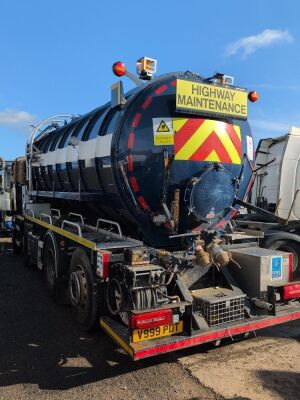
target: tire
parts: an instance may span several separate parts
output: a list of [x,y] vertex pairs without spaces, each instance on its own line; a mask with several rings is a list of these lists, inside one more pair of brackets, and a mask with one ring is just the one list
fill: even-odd
[[77,248],[74,252],[71,259],[69,274],[68,287],[69,297],[72,309],[73,318],[85,331],[89,331],[99,326],[99,305],[98,298],[99,298],[97,286],[95,282],[94,275],[89,259],[83,248]]
[[50,231],[46,235],[44,246],[43,257],[43,272],[44,278],[49,296],[50,297],[55,300],[56,299],[57,279],[60,263],[59,251],[56,239],[54,233]]
[[30,268],[34,267],[34,263],[28,249],[28,228],[26,224],[24,224],[24,229],[22,237],[22,238],[23,258],[25,267]]
[[237,220],[241,220],[259,222],[275,222],[276,220],[270,216],[266,216],[258,213],[252,214],[249,213],[244,215],[240,214]]
[[267,247],[271,249],[285,251],[293,254],[293,264],[292,275],[292,279],[295,280],[300,278],[300,243],[290,240],[277,240],[267,245]]
[[17,236],[17,232],[15,228],[12,231],[12,240],[13,250],[14,254],[18,255],[22,254],[23,251],[22,246],[23,245],[19,246],[18,246],[16,242]]

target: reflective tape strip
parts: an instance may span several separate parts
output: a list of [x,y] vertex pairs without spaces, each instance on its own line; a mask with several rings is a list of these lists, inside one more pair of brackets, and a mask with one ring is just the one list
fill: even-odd
[[183,119],[177,118],[173,120],[173,126],[175,133],[174,144],[175,160],[213,161],[237,164],[241,163],[242,150],[241,133],[239,126],[225,123],[220,121],[205,119]]
[[153,347],[142,349],[137,349],[134,354],[134,360],[138,360],[144,358],[161,354],[168,352],[177,350],[205,343],[230,337],[248,332],[254,331],[300,318],[300,312],[296,312],[287,315],[277,316],[273,318],[266,318],[259,321],[254,321],[250,322],[251,320],[246,324],[231,326],[224,329],[219,329],[213,332],[203,333],[202,334],[181,340],[176,340],[172,342],[172,337],[164,344],[155,345],[155,341],[153,341]]
[[100,325],[120,346],[132,357],[134,356],[134,352],[132,348],[118,335],[111,329],[109,325],[105,323],[101,318],[100,320]]
[[33,217],[27,215],[26,214],[25,219],[42,226],[57,233],[74,241],[83,245],[84,246],[89,248],[93,250],[98,250],[96,245],[95,243],[90,241],[70,232],[52,225]]

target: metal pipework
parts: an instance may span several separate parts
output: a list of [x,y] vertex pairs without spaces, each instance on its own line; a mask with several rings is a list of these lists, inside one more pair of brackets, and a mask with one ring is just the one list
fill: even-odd
[[252,300],[257,307],[263,309],[268,310],[266,311],[271,311],[273,309],[273,305],[270,303],[264,301],[258,298],[256,298],[252,299]]
[[197,265],[199,265],[205,267],[210,265],[211,263],[211,259],[209,253],[204,250],[204,241],[200,239],[199,239],[195,241],[195,254]]
[[230,261],[230,256],[228,252],[220,247],[220,243],[222,243],[222,241],[218,239],[213,239],[211,243],[207,246],[207,249],[209,253],[211,258],[215,264],[218,268],[221,268],[227,265]]

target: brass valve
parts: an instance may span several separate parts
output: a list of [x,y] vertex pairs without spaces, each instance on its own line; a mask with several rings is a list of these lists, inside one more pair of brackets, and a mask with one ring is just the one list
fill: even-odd
[[220,244],[223,242],[219,239],[213,239],[211,243],[207,246],[207,249],[213,261],[219,269],[227,265],[230,261],[230,254],[225,250],[220,247]]
[[204,250],[204,241],[200,239],[199,239],[195,241],[195,255],[197,264],[204,267],[209,266],[211,263],[211,261],[209,253]]

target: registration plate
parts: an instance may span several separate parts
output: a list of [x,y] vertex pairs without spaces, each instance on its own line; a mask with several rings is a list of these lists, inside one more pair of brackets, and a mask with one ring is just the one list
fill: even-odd
[[144,329],[137,329],[133,331],[133,342],[137,342],[154,339],[179,333],[183,332],[183,321],[179,321],[178,323],[174,323],[169,325],[165,325],[157,327]]

